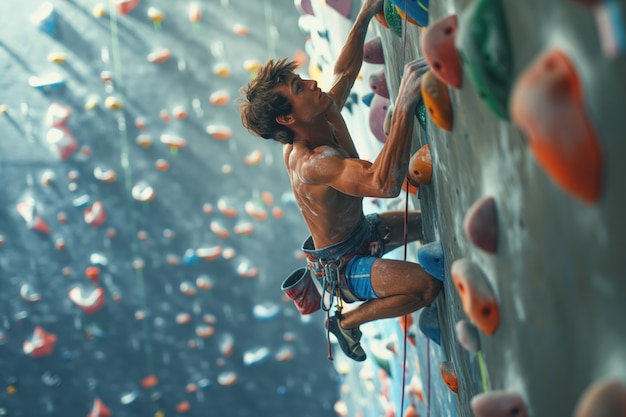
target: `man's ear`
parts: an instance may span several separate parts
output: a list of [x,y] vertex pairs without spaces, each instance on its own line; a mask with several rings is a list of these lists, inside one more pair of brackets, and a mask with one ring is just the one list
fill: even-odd
[[276,122],[282,125],[289,125],[295,122],[295,118],[290,114],[286,114],[288,115],[281,115],[276,117]]

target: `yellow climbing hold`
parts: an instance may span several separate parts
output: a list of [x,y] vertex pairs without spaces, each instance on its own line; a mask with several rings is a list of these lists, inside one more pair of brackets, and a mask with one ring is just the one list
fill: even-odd
[[99,98],[96,96],[91,96],[89,97],[88,97],[85,103],[85,110],[90,111],[96,108],[98,104]]
[[64,63],[66,60],[66,54],[63,52],[54,52],[49,54],[48,54],[47,58],[49,62],[60,64]]
[[115,110],[121,109],[123,107],[123,103],[121,99],[113,96],[110,96],[106,98],[104,103],[106,108],[110,109]]

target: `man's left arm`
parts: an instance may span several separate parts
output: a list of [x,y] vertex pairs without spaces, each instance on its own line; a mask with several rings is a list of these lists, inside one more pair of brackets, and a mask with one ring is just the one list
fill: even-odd
[[347,99],[362,66],[365,39],[370,21],[379,12],[383,6],[384,0],[364,0],[363,4],[355,21],[349,33],[345,43],[335,65],[332,85],[329,92],[335,101],[339,109],[342,109]]

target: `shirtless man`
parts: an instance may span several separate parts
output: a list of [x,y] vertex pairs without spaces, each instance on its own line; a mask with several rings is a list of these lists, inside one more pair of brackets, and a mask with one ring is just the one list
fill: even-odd
[[[408,169],[412,134],[421,87],[420,76],[428,68],[421,60],[406,64],[400,85],[387,141],[373,163],[360,159],[341,112],[361,68],[364,43],[369,22],[382,8],[384,0],[365,0],[335,65],[332,85],[328,92],[322,91],[314,80],[305,80],[295,73],[296,64],[285,59],[268,61],[243,91],[245,96],[240,103],[242,123],[251,132],[266,139],[273,139],[283,144],[284,160],[291,182],[296,201],[311,234],[303,246],[309,269],[319,279],[322,289],[331,295],[340,294],[340,302],[366,301],[345,313],[340,309],[327,319],[327,329],[335,335],[344,353],[354,360],[363,361],[366,355],[360,344],[360,325],[373,320],[403,316],[431,304],[442,287],[442,282],[431,276],[415,263],[380,258],[383,254],[404,244],[404,212],[389,212],[364,216],[363,197],[390,198],[398,196]],[[420,211],[410,211],[407,221],[407,242],[423,239]]]

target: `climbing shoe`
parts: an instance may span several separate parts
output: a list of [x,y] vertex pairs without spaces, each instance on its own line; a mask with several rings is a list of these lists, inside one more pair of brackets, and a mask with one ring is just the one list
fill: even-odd
[[327,328],[337,338],[339,345],[346,356],[356,361],[364,361],[366,358],[366,354],[360,344],[360,340],[362,335],[361,331],[357,328],[351,329],[345,329],[341,327],[339,321],[341,317],[336,314],[329,318],[327,324]]

